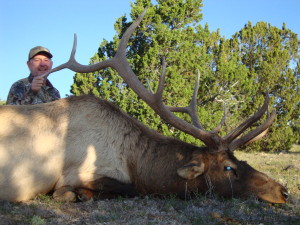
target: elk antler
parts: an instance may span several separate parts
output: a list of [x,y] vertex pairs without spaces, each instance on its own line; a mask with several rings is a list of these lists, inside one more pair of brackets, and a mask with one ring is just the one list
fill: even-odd
[[[247,134],[238,139],[235,139],[254,123],[260,119],[264,114],[267,111],[269,102],[269,96],[268,91],[265,95],[265,100],[263,105],[260,110],[255,113],[255,114],[239,125],[239,126],[224,137],[227,143],[230,143],[229,148],[232,151],[237,148],[248,142],[252,141],[257,140],[264,136],[267,132],[266,132],[273,122],[275,118],[276,114],[274,110],[268,117],[265,122]],[[258,139],[257,136],[261,134],[263,134]]]
[[[165,75],[166,65],[164,57],[162,61],[162,72],[156,93],[152,93],[145,88],[131,69],[126,57],[126,52],[127,44],[131,35],[139,24],[146,13],[146,8],[143,13],[131,24],[122,37],[116,53],[114,57],[104,61],[91,65],[81,65],[75,60],[75,56],[77,41],[76,35],[74,35],[74,42],[72,52],[69,61],[53,69],[42,76],[47,76],[51,73],[62,69],[67,68],[75,72],[84,73],[97,71],[109,67],[114,68],[134,92],[144,101],[163,119],[172,126],[201,140],[208,146],[210,150],[217,150],[228,149],[228,146],[232,150],[252,139],[257,135],[261,133],[271,125],[274,115],[262,125],[250,133],[235,141],[232,141],[238,136],[248,127],[260,118],[266,110],[268,103],[268,98],[266,97],[264,106],[252,117],[242,124],[228,135],[224,139],[217,134],[225,119],[225,114],[219,126],[212,131],[205,131],[200,123],[197,111],[196,98],[199,86],[199,73],[190,105],[186,107],[169,107],[164,104],[162,100],[162,96],[165,80]],[[192,120],[193,124],[191,124],[177,117],[173,112],[183,112],[189,114]]]

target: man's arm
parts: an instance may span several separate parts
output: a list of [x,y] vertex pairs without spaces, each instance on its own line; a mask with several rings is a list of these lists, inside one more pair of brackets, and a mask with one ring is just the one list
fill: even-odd
[[31,90],[31,85],[30,83],[26,84],[25,83],[21,81],[18,81],[14,83],[10,89],[7,99],[6,104],[9,105],[22,105],[31,104],[32,95],[34,94]]

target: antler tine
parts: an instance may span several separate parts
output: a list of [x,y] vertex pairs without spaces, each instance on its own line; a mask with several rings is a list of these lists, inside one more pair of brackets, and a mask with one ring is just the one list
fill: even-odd
[[193,95],[190,103],[189,106],[185,107],[176,107],[170,106],[168,107],[170,111],[175,112],[180,112],[189,114],[189,115],[191,118],[194,125],[195,126],[200,129],[203,130],[204,130],[199,120],[197,109],[197,95],[199,88],[200,73],[198,69],[198,73],[196,79],[196,83],[195,83]]
[[263,105],[260,110],[259,110],[252,116],[245,121],[223,138],[225,139],[227,143],[230,143],[254,123],[260,119],[267,110],[268,108],[269,100],[269,96],[268,91],[265,96],[264,104]]
[[49,76],[51,73],[56,72],[63,69],[68,68],[71,63],[77,63],[75,59],[75,55],[77,47],[77,36],[75,32],[74,37],[73,46],[69,60],[69,61],[54,68],[46,73],[42,75],[40,75],[40,76],[45,78]]
[[[264,136],[267,132],[269,128],[273,122],[276,116],[276,112],[274,111],[273,111],[264,123],[259,126],[255,129],[251,131],[245,135],[240,138],[233,141],[229,146],[229,150],[232,151],[245,144],[245,143],[252,142],[255,137],[255,140],[259,139]],[[257,138],[259,134],[260,135],[259,138]]]
[[165,74],[167,65],[165,59],[164,55],[162,58],[162,70],[157,90],[155,94],[156,98],[161,99],[162,99],[163,89],[164,91],[165,78]]
[[204,130],[199,120],[199,118],[197,108],[197,96],[199,88],[200,76],[200,72],[198,69],[197,78],[196,76],[196,81],[193,94],[190,105],[191,111],[191,117],[194,125],[200,129]]
[[225,102],[224,105],[224,114],[220,123],[212,132],[215,133],[219,133],[221,129],[225,122],[227,114],[227,110]]
[[130,38],[137,27],[140,23],[146,13],[147,9],[146,7],[143,12],[140,15],[127,29],[123,35],[121,39],[116,53],[115,58],[121,57],[125,57],[126,53],[127,44]]

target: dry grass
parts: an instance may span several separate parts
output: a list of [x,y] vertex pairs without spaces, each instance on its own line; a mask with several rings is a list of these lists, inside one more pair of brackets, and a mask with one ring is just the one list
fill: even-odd
[[62,203],[53,201],[49,196],[41,196],[34,200],[27,203],[18,203],[0,202],[0,224],[31,224],[35,225],[50,224],[161,224],[258,224],[300,224],[300,148],[298,145],[291,152],[274,154],[270,153],[250,153],[236,152],[236,156],[241,160],[245,160],[255,168],[267,174],[288,187],[290,194],[290,198],[287,204],[281,205],[274,205],[259,201],[255,199],[249,199],[244,201],[236,199],[225,199],[208,198],[200,196],[193,200],[189,201],[179,200],[171,196],[165,199],[146,198],[120,199],[97,201],[93,201],[82,203]]

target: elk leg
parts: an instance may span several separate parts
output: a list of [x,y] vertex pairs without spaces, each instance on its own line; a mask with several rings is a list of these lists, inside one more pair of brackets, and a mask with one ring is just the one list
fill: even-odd
[[72,202],[76,201],[76,196],[74,192],[74,188],[73,187],[68,185],[69,186],[64,186],[57,189],[56,189],[52,195],[53,199],[58,200],[56,201]]
[[92,198],[96,200],[101,199],[108,199],[115,198],[119,196],[128,197],[134,197],[138,195],[138,192],[137,192],[132,184],[128,184],[124,183],[112,178],[105,177],[96,180],[90,183],[84,187],[78,187],[75,191],[81,201],[86,201],[91,199]]

